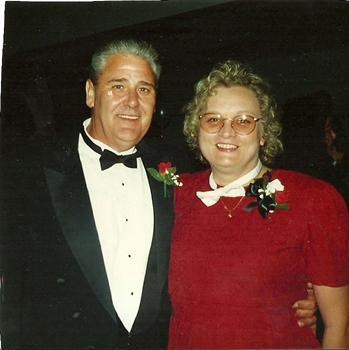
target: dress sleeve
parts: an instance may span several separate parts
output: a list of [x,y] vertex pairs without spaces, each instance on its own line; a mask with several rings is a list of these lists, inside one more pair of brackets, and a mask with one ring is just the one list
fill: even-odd
[[305,214],[309,217],[308,221],[307,235],[305,241],[305,252],[307,273],[312,283],[318,285],[323,285],[333,287],[343,286],[349,283],[349,217],[347,205],[344,200],[334,188],[326,183],[320,182],[320,186],[317,186],[311,193],[312,200],[310,200]]

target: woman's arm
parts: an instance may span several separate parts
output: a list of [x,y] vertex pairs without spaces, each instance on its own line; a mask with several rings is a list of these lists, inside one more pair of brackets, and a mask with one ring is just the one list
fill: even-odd
[[332,287],[313,285],[316,298],[323,320],[325,328],[324,333],[322,348],[349,348],[349,336],[348,332],[349,324],[349,286],[339,287]]

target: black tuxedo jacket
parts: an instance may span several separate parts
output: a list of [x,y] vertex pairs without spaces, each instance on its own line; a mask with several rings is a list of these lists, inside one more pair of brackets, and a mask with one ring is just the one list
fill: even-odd
[[[88,193],[75,141],[72,147],[64,146],[52,150],[48,147],[39,147],[45,155],[35,152],[37,160],[31,157],[30,161],[17,159],[11,167],[13,172],[7,178],[5,193],[9,204],[6,211],[5,237],[3,243],[5,254],[5,290],[2,327],[4,349],[64,350],[95,349],[107,350],[129,348],[149,349],[166,348],[170,309],[167,292],[167,283],[170,237],[173,219],[172,189],[166,199],[163,195],[163,184],[148,176],[154,208],[154,229],[139,312],[130,334],[123,327],[114,309]],[[163,147],[142,142],[139,146],[145,168],[156,167],[161,161],[171,161],[170,157],[162,153]]]

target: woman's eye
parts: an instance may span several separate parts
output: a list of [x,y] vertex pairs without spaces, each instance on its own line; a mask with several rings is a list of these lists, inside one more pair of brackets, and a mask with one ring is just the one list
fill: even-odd
[[251,123],[252,122],[248,119],[240,118],[236,120],[236,123],[242,125],[246,125]]
[[208,124],[214,124],[219,122],[220,120],[220,119],[217,115],[211,114],[208,114],[204,115],[204,121]]

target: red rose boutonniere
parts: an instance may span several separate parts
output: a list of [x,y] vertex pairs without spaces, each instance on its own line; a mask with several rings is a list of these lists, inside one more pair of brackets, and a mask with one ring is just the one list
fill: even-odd
[[167,186],[183,186],[182,182],[178,181],[179,175],[176,174],[176,167],[173,167],[171,162],[161,162],[158,166],[158,171],[154,168],[147,168],[148,171],[151,175],[155,179],[160,182],[163,182],[164,190],[164,197],[167,197]]

